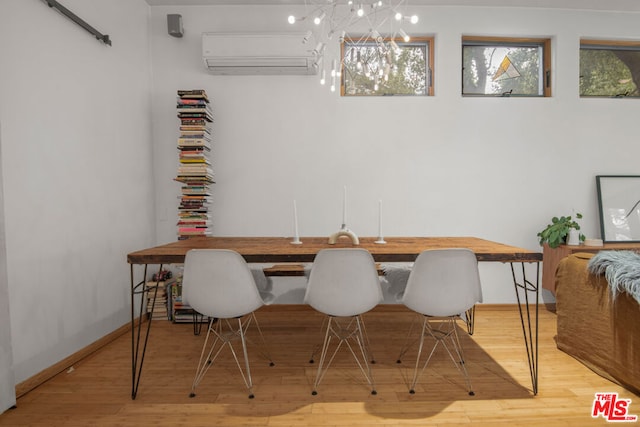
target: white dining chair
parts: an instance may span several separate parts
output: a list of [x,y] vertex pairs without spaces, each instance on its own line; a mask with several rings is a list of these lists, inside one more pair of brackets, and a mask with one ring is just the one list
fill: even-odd
[[[250,325],[254,324],[259,334],[264,354],[272,367],[274,363],[266,347],[265,340],[255,315],[255,310],[273,301],[273,294],[259,291],[250,268],[241,255],[234,251],[217,249],[192,249],[186,253],[182,285],[183,300],[199,313],[210,318],[207,334],[204,342],[192,386],[190,396],[195,397],[195,390],[224,348],[229,348],[249,392],[249,399],[254,397],[247,345],[247,331]],[[244,360],[244,370],[241,364],[234,346],[239,341]]]
[[[474,395],[467,370],[462,346],[459,338],[456,321],[472,310],[476,303],[482,302],[482,293],[477,258],[472,250],[461,248],[427,250],[419,254],[410,273],[405,290],[400,300],[405,306],[422,316],[422,326],[418,344],[418,350],[412,380],[408,391],[413,394],[420,375],[426,368],[436,349],[441,345],[465,379],[469,395]],[[432,337],[434,344],[428,356],[420,367],[420,363],[426,337]],[[398,358],[398,364],[411,345],[408,335],[407,343],[402,349]]]
[[[372,256],[367,250],[358,248],[346,248],[344,249],[325,249],[318,252],[311,268],[304,301],[316,310],[327,316],[324,326],[324,339],[321,349],[312,394],[316,396],[318,387],[335,356],[343,345],[349,350],[371,388],[371,394],[377,394],[369,361],[371,356],[362,315],[369,311],[382,301],[382,293],[375,263]],[[332,352],[329,351],[331,340],[335,338],[337,342]]]

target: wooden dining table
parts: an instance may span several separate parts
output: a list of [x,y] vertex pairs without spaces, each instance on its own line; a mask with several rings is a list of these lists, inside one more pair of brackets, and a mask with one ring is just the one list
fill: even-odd
[[[236,251],[249,263],[312,263],[317,253],[322,249],[356,247],[368,250],[377,263],[413,262],[422,251],[435,249],[456,248],[467,248],[474,252],[479,262],[496,262],[509,264],[523,330],[523,337],[531,375],[533,395],[538,393],[538,324],[540,264],[542,260],[542,253],[474,237],[385,237],[385,243],[377,243],[378,238],[360,237],[356,245],[348,238],[340,238],[332,245],[327,237],[300,237],[302,244],[293,244],[291,238],[279,237],[196,237],[136,251],[127,254],[127,261],[130,265],[131,279],[132,370],[132,399],[136,399],[152,322],[146,320],[154,314],[147,312],[146,298],[155,298],[158,286],[147,284],[147,274],[150,267],[161,271],[165,265],[183,263],[187,252],[192,249],[227,249]],[[526,264],[534,264],[535,270],[532,278],[527,275]],[[140,294],[139,311],[135,310],[135,296]],[[136,266],[142,266],[142,279],[135,278],[138,272]]]

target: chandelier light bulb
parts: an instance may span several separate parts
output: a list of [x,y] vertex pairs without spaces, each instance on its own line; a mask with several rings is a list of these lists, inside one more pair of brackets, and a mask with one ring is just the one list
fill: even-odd
[[[407,0],[391,0],[311,0],[317,7],[307,16],[285,15],[289,24],[307,24],[306,33],[301,35],[302,43],[313,45],[308,47],[314,58],[315,75],[319,75],[320,85],[329,86],[332,92],[337,91],[337,79],[341,78],[343,70],[353,70],[358,75],[368,80],[371,89],[375,81],[376,88],[392,79],[398,69],[394,62],[401,49],[399,45],[410,42],[411,38],[400,26],[405,26],[409,23],[416,24],[419,19],[417,15],[406,15],[398,10],[403,9]],[[331,66],[324,60],[328,45],[332,53]],[[385,31],[384,25],[395,21],[399,23]],[[361,20],[366,20],[365,33],[355,27],[365,23]],[[337,55],[333,54],[335,42],[339,42]],[[350,87],[344,90],[351,93],[353,88],[351,83],[343,82]],[[353,28],[354,34],[349,33]]]
[[399,29],[399,32],[400,34],[403,38],[405,42],[409,42],[410,41],[410,37],[403,29]]
[[314,24],[318,25],[323,21],[326,16],[326,13],[323,11],[322,13],[314,18]]

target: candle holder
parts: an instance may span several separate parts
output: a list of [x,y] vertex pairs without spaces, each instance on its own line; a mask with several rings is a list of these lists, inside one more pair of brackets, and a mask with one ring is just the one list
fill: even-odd
[[291,242],[290,240],[290,244],[299,245],[303,244],[302,243],[302,242],[298,236],[295,236]]
[[330,235],[329,238],[328,243],[332,245],[337,243],[338,239],[341,237],[348,237],[354,245],[359,245],[359,239],[355,233],[351,230],[346,227],[346,224],[342,224],[341,229],[337,232]]
[[385,244],[387,243],[382,236],[378,236],[377,238],[378,239],[373,242],[376,244]]

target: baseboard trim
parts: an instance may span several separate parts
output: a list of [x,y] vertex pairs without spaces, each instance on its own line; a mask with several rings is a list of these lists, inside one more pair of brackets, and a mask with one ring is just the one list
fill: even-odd
[[62,372],[66,370],[81,360],[123,335],[131,331],[131,322],[126,324],[73,354],[37,374],[22,382],[16,384],[15,388],[16,398],[20,398],[40,385]]

